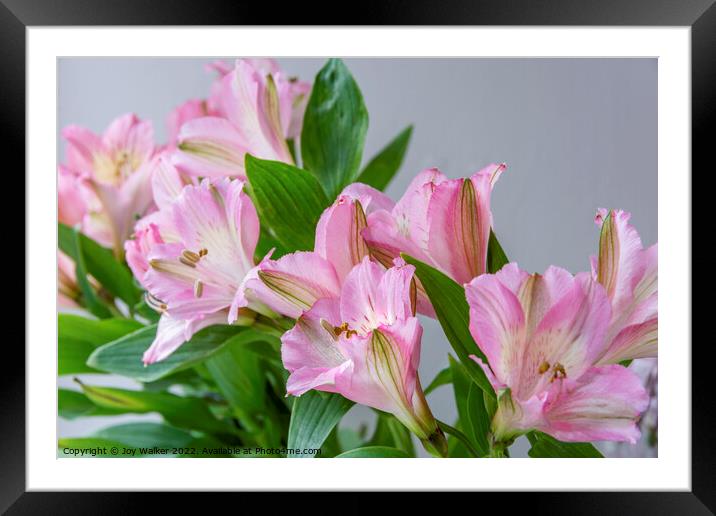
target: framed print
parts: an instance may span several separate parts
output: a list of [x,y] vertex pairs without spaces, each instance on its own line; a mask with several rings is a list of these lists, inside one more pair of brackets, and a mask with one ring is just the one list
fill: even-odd
[[[708,2],[691,2],[675,10],[662,5],[571,3],[501,8],[457,2],[439,14],[425,1],[397,11],[398,1],[359,15],[355,26],[283,25],[291,10],[276,15],[219,3],[200,12],[194,4],[100,6],[70,1],[57,4],[3,2],[4,140],[17,149],[24,133],[26,210],[26,331],[25,376],[5,376],[2,463],[3,510],[18,514],[69,506],[86,513],[117,499],[115,510],[133,510],[127,491],[526,491],[559,513],[587,513],[625,507],[657,514],[708,514],[714,509],[712,447],[708,423],[707,351],[691,344],[691,169],[704,162],[712,124],[716,9]],[[97,498],[83,491],[119,491]]]

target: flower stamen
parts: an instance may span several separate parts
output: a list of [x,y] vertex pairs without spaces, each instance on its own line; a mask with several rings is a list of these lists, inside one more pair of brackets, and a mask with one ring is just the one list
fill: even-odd
[[565,379],[567,376],[566,371],[563,365],[559,363],[556,363],[554,367],[552,378],[550,379],[550,383],[554,381],[556,379]]
[[192,268],[196,268],[196,262],[194,262],[186,258],[183,255],[179,257],[179,261],[183,264]]
[[161,313],[165,312],[168,308],[166,303],[165,303],[148,292],[145,295],[145,300],[148,306],[158,312]]
[[190,250],[186,249],[182,252],[182,256],[188,260],[194,263],[198,263],[201,258],[202,257],[198,254]]
[[357,335],[357,331],[350,328],[347,322],[343,322],[340,326],[333,328],[333,332],[336,337],[339,337],[343,333],[345,333],[347,339],[354,335]]

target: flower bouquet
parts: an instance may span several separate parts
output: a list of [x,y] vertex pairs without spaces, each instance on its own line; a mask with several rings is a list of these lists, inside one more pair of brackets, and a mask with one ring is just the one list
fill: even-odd
[[[101,135],[75,125],[63,128],[67,154],[58,171],[58,332],[58,375],[93,373],[126,377],[135,388],[108,387],[77,379],[77,389],[58,389],[58,415],[65,419],[125,414],[155,414],[154,419],[108,426],[89,435],[58,439],[60,455],[223,457],[410,457],[426,453],[438,457],[510,457],[510,446],[523,434],[530,440],[530,457],[600,457],[595,441],[637,442],[641,419],[651,403],[645,384],[630,366],[632,360],[657,357],[657,246],[644,248],[627,211],[598,209],[591,270],[575,274],[554,265],[539,274],[525,271],[507,257],[492,228],[491,191],[507,166],[493,163],[463,179],[450,179],[435,168],[418,172],[397,202],[382,192],[399,169],[413,130],[408,126],[361,169],[368,116],[359,87],[342,61],[331,58],[310,84],[285,74],[272,59],[244,59],[209,66],[217,77],[205,99],[188,100],[168,116],[169,140],[161,146],[154,141],[152,124],[129,114],[116,118]],[[425,385],[419,375],[424,317],[437,319],[453,349],[447,367]],[[430,409],[429,394],[448,383],[453,388],[457,420],[439,421]],[[377,418],[372,432],[337,425],[355,403],[372,408]]]

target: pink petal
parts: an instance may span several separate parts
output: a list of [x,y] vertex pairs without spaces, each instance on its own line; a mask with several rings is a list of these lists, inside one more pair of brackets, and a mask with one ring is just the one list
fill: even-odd
[[490,165],[467,179],[445,180],[435,186],[429,203],[427,216],[429,225],[428,244],[428,253],[438,267],[460,284],[465,283],[485,272],[487,263],[487,249],[492,221],[490,209],[490,198],[492,185],[503,169],[505,165]]
[[81,222],[87,211],[87,206],[81,190],[82,186],[81,182],[75,174],[65,167],[59,165],[58,170],[58,221],[71,227]]
[[[233,306],[238,293],[243,291],[245,275],[253,268],[253,253],[258,237],[258,217],[250,200],[243,191],[243,182],[226,178],[215,183],[205,180],[198,186],[186,186],[176,201],[172,204],[173,224],[181,240],[175,243],[155,245],[148,255],[150,267],[144,278],[144,283],[152,295],[167,305],[167,312],[173,316],[189,319],[223,310]],[[232,321],[237,317],[238,307],[234,307],[231,313]]]
[[414,247],[426,253],[428,249],[429,227],[428,209],[435,187],[448,180],[437,168],[423,170],[413,179],[407,188],[405,193],[396,204],[391,212],[399,233],[409,239]]
[[175,145],[182,125],[187,122],[194,119],[204,117],[209,115],[208,108],[205,100],[199,99],[191,99],[173,109],[167,118],[167,129],[169,145]]
[[474,355],[469,355],[469,358],[478,364],[485,374],[496,393],[497,392],[508,387],[508,386],[498,380],[490,368],[488,364],[482,361],[478,356]]
[[361,204],[367,216],[379,210],[391,211],[395,205],[391,198],[382,192],[368,185],[361,183],[352,183],[344,188],[341,194],[360,201]]
[[369,256],[368,248],[362,236],[362,231],[367,225],[365,214],[359,201],[353,200],[344,195],[340,195],[333,205],[326,209],[321,216],[316,227],[315,252],[333,264],[341,282],[354,266],[361,262],[364,257]]
[[71,125],[66,127],[62,131],[62,136],[67,142],[66,154],[67,164],[69,168],[79,172],[90,173],[94,170],[94,156],[103,152],[103,145],[100,137],[87,129],[79,126]]
[[[155,245],[148,256],[150,267],[144,277],[144,285],[151,294],[167,306],[166,312],[175,318],[190,319],[203,315],[214,313],[230,306],[233,300],[237,287],[215,281],[202,267],[190,267],[179,260],[185,248],[181,243]],[[196,282],[202,282],[202,296],[196,296]]]
[[76,300],[80,296],[80,291],[76,281],[76,273],[74,261],[62,252],[58,250],[57,255],[58,277],[58,294],[57,299],[59,308],[80,308]]
[[342,337],[340,343],[343,353],[351,359],[353,367],[345,372],[336,376],[336,390],[345,397],[361,404],[394,414],[403,424],[422,439],[426,438],[434,431],[435,425],[434,419],[424,399],[417,376],[422,328],[417,319],[412,317],[389,326],[383,326],[365,336],[354,335],[349,338]]
[[243,60],[237,60],[234,71],[226,75],[222,80],[222,105],[226,115],[241,136],[241,141],[252,155],[265,159],[269,159],[292,163],[292,159],[281,133],[277,132],[274,107],[269,109],[267,102],[279,102],[269,90],[264,77],[249,63]]
[[286,109],[290,109],[290,119],[287,125],[283,124],[285,131],[286,139],[296,139],[300,138],[306,106],[310,97],[311,87],[311,83],[300,81],[291,81],[289,78],[289,91],[288,95],[290,102],[287,102],[287,107],[282,107],[282,118]]
[[383,267],[371,261],[367,257],[346,276],[340,296],[341,314],[343,321],[348,323],[349,327],[361,333],[366,333],[383,325],[393,324],[397,320],[402,320],[413,315],[411,284],[415,267],[406,265],[392,267],[386,271]]
[[225,61],[221,60],[216,60],[204,66],[207,71],[213,71],[217,73],[221,77],[231,72],[232,68],[230,64]]
[[[526,345],[525,326],[525,316],[518,297],[494,275],[485,274],[474,279],[465,287],[466,296],[470,307],[470,331],[478,346],[485,355],[498,383],[514,388],[518,385],[523,353]],[[516,266],[507,270],[513,271]]]
[[170,206],[179,196],[183,188],[188,184],[192,184],[190,180],[184,178],[171,162],[170,154],[163,154],[156,157],[152,162],[151,182],[154,202],[161,209]]
[[603,287],[592,280],[588,273],[581,273],[575,277],[570,288],[544,315],[530,336],[523,360],[519,386],[511,384],[519,398],[527,399],[536,393],[544,390],[555,380],[561,377],[578,378],[594,363],[604,351],[606,343],[604,339],[611,315],[610,306]]
[[634,287],[643,274],[645,265],[643,259],[641,239],[634,227],[629,224],[630,213],[619,210],[612,210],[605,216],[600,236],[597,276],[599,281],[605,288],[615,310],[620,313],[632,300]]
[[174,227],[173,216],[171,206],[170,206],[162,210],[149,211],[146,215],[137,221],[135,225],[135,232],[146,227],[150,224],[156,225],[163,240],[168,243],[179,242],[181,238]]
[[133,163],[132,168],[136,170],[140,164],[148,160],[152,156],[154,149],[154,138],[153,127],[151,121],[141,121],[133,114],[125,114],[115,119],[108,127],[102,135],[102,141],[105,148],[108,152],[125,152],[129,157],[129,161]]
[[545,425],[539,429],[563,441],[583,442],[604,440],[636,442],[641,434],[636,423],[648,406],[649,398],[638,376],[628,369],[617,365],[592,368],[575,381],[567,381],[562,385],[554,384],[544,407]]
[[157,226],[150,223],[144,227],[135,231],[134,238],[126,241],[124,246],[125,252],[125,258],[136,279],[144,286],[144,276],[149,268],[148,256],[156,245],[164,243]]
[[244,159],[247,150],[247,146],[237,129],[228,121],[222,118],[214,117],[204,117],[189,121],[182,126],[178,138],[178,146],[180,150],[172,155],[172,162],[180,171],[197,176],[215,178],[230,176],[245,178]]
[[246,288],[247,294],[255,298],[276,312],[290,317],[297,318],[318,300],[324,298],[338,298],[340,291],[340,284],[333,266],[318,254],[311,252],[297,252],[283,256],[278,260],[267,260],[260,265],[258,273],[259,279],[247,281]]
[[626,360],[630,360],[640,358],[655,358],[658,354],[658,316],[644,322],[627,326],[620,331],[611,343],[607,351],[598,362],[601,364],[614,364]]
[[390,266],[393,259],[399,256],[403,252],[432,266],[432,262],[421,247],[411,239],[409,230],[405,221],[401,227],[392,214],[384,210],[377,210],[369,215],[367,219],[368,226],[362,234],[370,249],[372,256],[386,266]]
[[[273,77],[270,75],[259,79],[258,99],[257,108],[259,115],[259,121],[264,138],[271,150],[271,154],[265,154],[267,159],[273,159],[289,163],[294,163],[285,139],[286,124],[290,122],[290,111],[287,120],[282,121],[282,106],[284,113],[290,108],[290,104],[286,106],[286,101],[290,101],[287,95],[283,94],[283,98],[279,98],[279,91]],[[256,152],[261,156],[264,152]]]
[[395,204],[390,212],[384,209],[376,207],[368,216],[368,227],[364,230],[363,235],[371,250],[371,254],[388,268],[394,259],[402,252],[431,265],[435,265],[427,254],[428,231],[427,208],[434,185],[446,179],[437,169],[428,169],[419,173],[411,182],[402,198]]
[[337,344],[338,337],[328,328],[340,325],[337,303],[331,299],[323,299],[316,302],[313,308],[301,316],[294,327],[283,335],[281,352],[284,367],[291,373],[287,383],[287,393],[298,396],[309,390],[314,389],[330,392],[336,392],[335,381],[337,375],[346,371],[351,365],[346,356],[343,355]]
[[238,286],[246,274],[254,266],[253,257],[259,233],[259,223],[257,214],[252,202],[243,191],[243,181],[225,179],[212,182],[205,178],[199,186],[186,186],[173,206],[174,222],[185,248],[197,253],[204,248],[207,252],[205,256],[196,267],[204,271],[217,282]]
[[634,309],[628,320],[631,323],[642,322],[657,316],[658,304],[658,256],[657,243],[647,249],[642,251],[641,255],[641,259],[643,266],[643,274],[634,288],[633,293],[633,297]]

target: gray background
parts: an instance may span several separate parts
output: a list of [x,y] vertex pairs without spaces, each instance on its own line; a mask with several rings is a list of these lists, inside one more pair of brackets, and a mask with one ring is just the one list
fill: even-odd
[[[413,138],[401,171],[386,192],[396,200],[414,175],[423,168],[436,166],[450,177],[466,176],[490,162],[507,162],[508,168],[494,189],[492,200],[495,229],[509,257],[528,271],[541,272],[552,263],[576,272],[589,269],[588,257],[596,251],[598,234],[592,220],[597,207],[622,208],[632,212],[632,219],[647,246],[657,240],[657,59],[345,59],[363,93],[370,116],[364,163],[409,123],[414,125]],[[189,98],[205,98],[214,75],[203,70],[209,59],[123,58],[65,58],[58,60],[58,142],[60,157],[64,156],[64,143],[59,136],[59,128],[74,122],[100,133],[115,116],[129,111],[154,122],[157,141],[163,143],[166,135],[165,119],[171,109]],[[426,319],[420,373],[424,386],[447,364],[448,344],[436,322]],[[428,397],[437,418],[451,422],[456,415],[450,387],[441,387]],[[95,418],[71,422],[59,421],[59,436],[81,436],[91,429],[111,424],[118,418]],[[325,59],[290,59],[278,59],[285,71],[311,81]],[[371,421],[370,412],[357,406],[343,424],[354,425]],[[127,385],[123,379],[88,377],[89,382]],[[525,453],[524,442],[517,444],[516,456]],[[60,378],[60,385],[69,386],[68,379]]]

